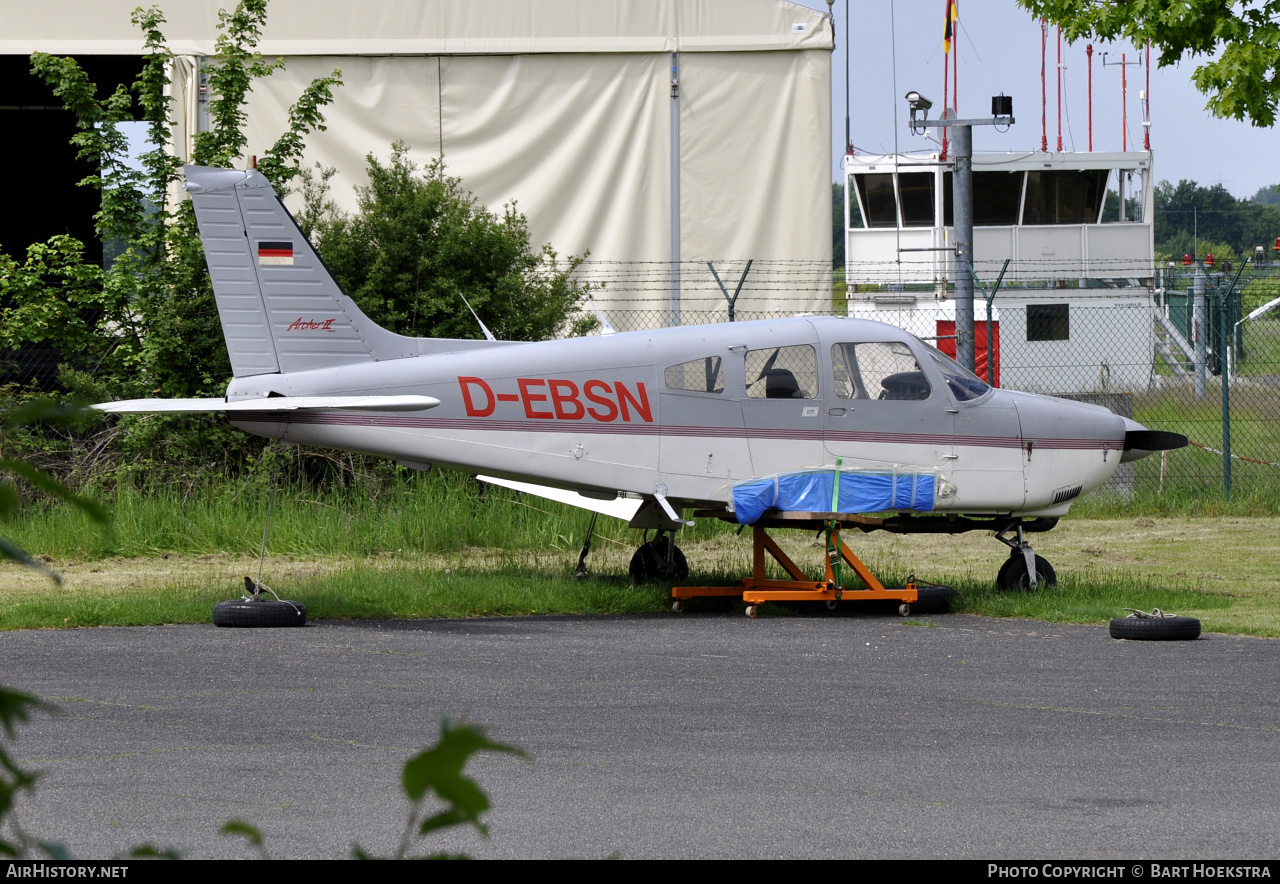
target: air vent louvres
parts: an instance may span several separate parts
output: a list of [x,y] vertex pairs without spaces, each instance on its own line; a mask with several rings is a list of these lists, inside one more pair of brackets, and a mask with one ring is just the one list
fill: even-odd
[[1080,495],[1083,487],[1081,483],[1076,485],[1062,488],[1055,491],[1053,497],[1052,504],[1057,505],[1072,500]]

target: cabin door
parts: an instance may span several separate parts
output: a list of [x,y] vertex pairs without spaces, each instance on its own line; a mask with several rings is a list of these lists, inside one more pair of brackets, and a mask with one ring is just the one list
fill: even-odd
[[823,398],[821,398],[816,346],[805,344],[747,349],[743,354],[743,389],[739,392],[753,470],[756,476],[823,467],[822,428]]
[[843,467],[876,471],[945,469],[954,455],[952,444],[956,413],[944,391],[936,388],[907,344],[898,341],[842,342],[833,344],[826,355],[830,360],[827,373],[833,388],[824,413],[824,443],[828,455],[843,458]]

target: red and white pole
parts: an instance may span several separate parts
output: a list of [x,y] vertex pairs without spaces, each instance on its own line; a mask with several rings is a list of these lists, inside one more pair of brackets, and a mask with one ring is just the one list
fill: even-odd
[[1062,131],[1062,92],[1061,29],[1059,25],[1057,29],[1057,143],[1057,152],[1063,152]]
[[1150,127],[1150,110],[1149,106],[1150,96],[1150,41],[1148,41],[1146,47],[1146,87],[1144,95],[1143,107],[1144,123],[1144,150],[1150,151],[1150,141],[1149,137]]
[[1047,25],[1046,21],[1042,18],[1042,67],[1041,71],[1042,89],[1042,140],[1041,151],[1046,153],[1048,148],[1047,135],[1046,102],[1046,86],[1045,71],[1046,59]]
[[1127,152],[1127,74],[1126,53],[1122,53],[1122,60],[1121,64],[1122,70],[1122,150]]
[[1092,141],[1092,61],[1093,49],[1092,44],[1088,44],[1086,51],[1088,62],[1088,149],[1091,153],[1093,148]]

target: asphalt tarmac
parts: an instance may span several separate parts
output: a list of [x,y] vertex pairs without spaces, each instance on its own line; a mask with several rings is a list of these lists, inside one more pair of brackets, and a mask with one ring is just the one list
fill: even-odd
[[486,755],[469,767],[493,801],[487,841],[469,829],[434,838],[427,846],[485,857],[687,857],[1272,858],[1280,855],[1280,641],[1208,634],[1196,642],[1118,642],[1102,628],[968,617],[760,617],[714,614],[635,617],[538,617],[452,621],[322,622],[302,629],[236,630],[197,626],[0,633],[0,681],[56,702],[62,714],[40,716],[20,729],[15,754],[44,773],[35,795],[20,798],[17,820],[35,836],[62,841],[79,857],[100,859],[146,841],[197,857],[253,856],[245,841],[217,834],[227,819],[248,820],[266,832],[266,848],[274,857],[343,857],[357,843],[372,853],[393,851],[408,811],[398,783],[402,762],[435,739],[442,715],[463,716],[527,751],[528,760]]

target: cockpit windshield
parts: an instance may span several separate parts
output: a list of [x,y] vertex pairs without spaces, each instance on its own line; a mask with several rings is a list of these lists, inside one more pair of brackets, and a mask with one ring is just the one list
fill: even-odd
[[969,401],[977,399],[986,394],[991,387],[975,374],[964,368],[952,359],[930,345],[925,344],[927,350],[942,374],[953,396],[959,401]]

